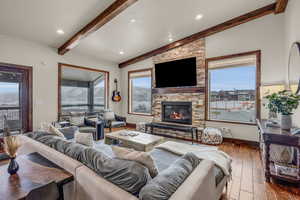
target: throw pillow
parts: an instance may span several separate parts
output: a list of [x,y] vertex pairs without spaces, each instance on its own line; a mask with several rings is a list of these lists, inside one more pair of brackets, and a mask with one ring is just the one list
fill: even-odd
[[70,123],[73,125],[78,126],[83,126],[84,124],[84,116],[72,116],[70,119]]
[[94,145],[93,137],[93,133],[82,133],[77,131],[75,134],[75,142],[89,147],[93,147]]
[[108,111],[106,112],[105,112],[103,116],[104,120],[114,120],[115,119],[115,115],[114,112]]
[[187,153],[174,162],[170,167],[164,170],[147,184],[147,185],[142,188],[139,194],[139,200],[168,200],[192,172],[198,165],[201,161],[192,153]]
[[153,178],[154,177],[158,174],[158,170],[154,161],[150,154],[149,154],[145,152],[136,151],[132,149],[122,148],[123,147],[112,146],[112,149],[115,154],[117,158],[126,160],[130,160],[138,162],[148,168],[150,176]]
[[50,132],[58,136],[65,138],[64,134],[62,133],[55,127],[51,124],[49,126],[49,132]]
[[49,132],[50,130],[49,131],[49,126],[50,124],[46,122],[42,122],[40,125],[39,131],[45,132]]

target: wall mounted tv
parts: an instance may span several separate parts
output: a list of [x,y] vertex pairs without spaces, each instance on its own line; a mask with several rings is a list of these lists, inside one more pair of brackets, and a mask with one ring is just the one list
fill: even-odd
[[192,58],[191,58],[179,60],[169,62],[161,63],[155,65],[155,72],[156,88],[173,87],[180,87],[195,86],[197,85],[196,64],[196,58],[194,57]]

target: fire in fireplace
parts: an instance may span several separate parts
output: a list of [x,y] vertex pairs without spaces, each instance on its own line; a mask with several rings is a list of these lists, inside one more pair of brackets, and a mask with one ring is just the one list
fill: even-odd
[[165,122],[170,122],[186,124],[192,124],[192,102],[162,102],[162,121]]

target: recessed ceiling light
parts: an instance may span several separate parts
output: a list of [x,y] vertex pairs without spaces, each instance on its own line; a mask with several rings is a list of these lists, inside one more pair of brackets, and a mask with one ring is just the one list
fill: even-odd
[[122,55],[125,53],[122,51],[120,51],[119,54]]
[[196,15],[195,19],[198,20],[202,19],[203,17],[203,15],[201,14],[197,14],[199,15]]
[[56,34],[63,35],[64,33],[65,32],[61,29],[58,29],[56,32],[58,33]]
[[173,38],[169,38],[169,42],[172,42],[173,40]]
[[136,22],[136,19],[131,19],[130,22],[132,23]]

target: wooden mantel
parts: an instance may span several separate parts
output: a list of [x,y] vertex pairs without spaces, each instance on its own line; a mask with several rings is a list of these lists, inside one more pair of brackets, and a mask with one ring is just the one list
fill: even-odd
[[167,88],[153,88],[152,91],[153,94],[164,94],[181,93],[204,93],[205,91],[205,87],[169,87]]

